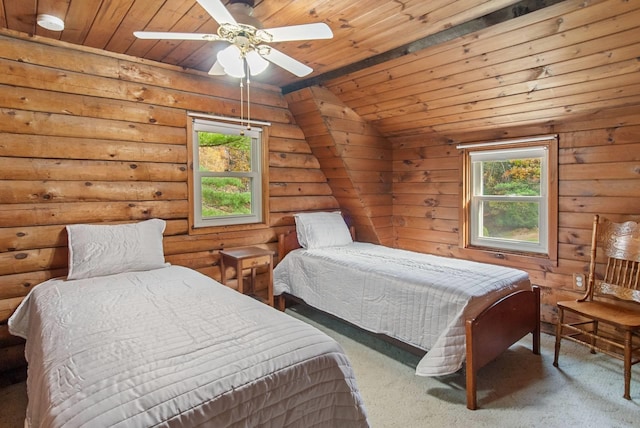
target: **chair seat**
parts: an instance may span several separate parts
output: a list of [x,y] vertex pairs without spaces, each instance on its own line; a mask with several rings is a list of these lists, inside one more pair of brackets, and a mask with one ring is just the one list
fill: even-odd
[[559,307],[581,314],[585,315],[586,317],[613,324],[622,328],[632,330],[640,328],[640,305],[638,305],[638,310],[617,305],[612,303],[597,301],[561,301],[557,303]]

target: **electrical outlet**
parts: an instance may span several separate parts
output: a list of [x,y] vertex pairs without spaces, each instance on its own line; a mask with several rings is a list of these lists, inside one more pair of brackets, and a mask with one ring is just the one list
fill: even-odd
[[581,273],[574,273],[573,276],[573,283],[574,289],[579,290],[584,290],[586,284],[585,275]]

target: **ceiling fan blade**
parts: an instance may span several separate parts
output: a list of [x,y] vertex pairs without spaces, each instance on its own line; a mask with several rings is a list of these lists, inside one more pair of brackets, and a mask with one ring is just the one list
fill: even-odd
[[[262,54],[263,57],[269,61],[281,67],[295,75],[299,77],[303,77],[311,73],[313,69],[289,56],[271,47],[268,47],[268,53]],[[265,51],[267,50],[267,47],[264,47]]]
[[205,10],[212,18],[220,24],[228,24],[226,23],[237,25],[237,21],[235,19],[220,0],[196,0]]
[[222,40],[219,36],[215,34],[193,33],[167,32],[157,32],[137,31],[133,33],[137,37],[141,39],[161,39],[184,40],[200,40],[209,41]]
[[272,28],[262,30],[273,36],[272,42],[292,41],[299,40],[328,39],[333,37],[332,31],[328,25],[324,23],[314,23],[312,24],[306,24]]

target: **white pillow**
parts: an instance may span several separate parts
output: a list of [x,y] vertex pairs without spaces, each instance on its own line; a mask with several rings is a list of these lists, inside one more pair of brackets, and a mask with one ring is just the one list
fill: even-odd
[[88,225],[80,224],[67,226],[69,255],[69,270],[67,279],[71,280],[134,271],[144,271],[168,266],[164,258],[162,238],[166,222],[160,219],[152,219],[137,223],[114,225]]
[[308,249],[347,245],[353,242],[350,232],[340,212],[318,212],[314,213],[299,213],[294,215],[298,239],[301,246]]

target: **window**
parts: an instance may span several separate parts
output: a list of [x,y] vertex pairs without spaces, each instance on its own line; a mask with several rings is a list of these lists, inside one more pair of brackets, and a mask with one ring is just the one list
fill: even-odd
[[531,142],[512,144],[500,142],[465,146],[465,202],[465,247],[554,258],[556,254],[557,219],[557,181],[555,177],[557,150],[556,140],[552,137],[540,137]]
[[249,129],[242,126],[194,117],[191,128],[191,153],[192,177],[190,177],[192,202],[192,228],[216,226],[243,225],[261,223],[265,221],[264,215],[263,182],[268,182],[264,177],[266,167],[262,145],[262,129],[253,127]]

